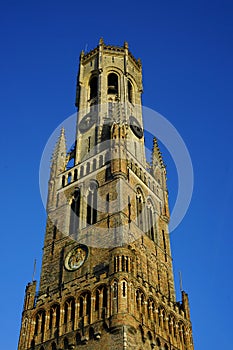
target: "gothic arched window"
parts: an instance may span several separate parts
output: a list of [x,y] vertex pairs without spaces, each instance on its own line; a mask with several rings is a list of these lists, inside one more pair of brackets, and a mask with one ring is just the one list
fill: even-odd
[[64,307],[64,322],[65,324],[71,321],[74,322],[75,316],[75,302],[74,298],[70,298],[65,302]]
[[72,235],[77,235],[77,231],[79,227],[80,209],[80,189],[78,188],[76,188],[74,192],[71,204],[70,217],[70,224],[69,233]]
[[154,303],[153,299],[150,298],[147,302],[147,307],[148,317],[149,319],[153,319],[153,315],[155,307],[154,308]]
[[107,307],[108,295],[107,287],[105,285],[103,288],[103,307],[106,308]]
[[165,329],[165,325],[166,315],[165,311],[163,307],[159,307],[158,311],[159,321],[159,326],[163,329]]
[[155,219],[154,209],[152,204],[151,201],[148,201],[147,204],[147,220],[148,228],[147,233],[150,239],[154,241],[155,241],[155,222],[154,217]]
[[124,279],[122,282],[122,295],[123,297],[127,297],[127,283]]
[[79,317],[88,316],[90,319],[91,307],[91,296],[89,292],[85,292],[81,294],[79,298]]
[[142,291],[138,289],[136,292],[136,303],[138,312],[140,313],[144,311],[144,303],[145,299],[144,295]]
[[117,96],[118,92],[118,78],[117,74],[113,73],[110,73],[108,76],[108,94],[116,94]]
[[50,329],[54,328],[58,328],[59,327],[60,315],[60,308],[58,304],[56,304],[52,306],[50,310],[49,328]]
[[113,298],[117,298],[118,294],[118,285],[117,281],[114,281],[113,286]]
[[87,224],[89,224],[91,225],[96,223],[97,221],[97,184],[93,182],[92,182],[89,187],[87,198],[87,215],[86,220],[87,218]]
[[95,298],[95,311],[99,311],[99,317],[104,318],[107,306],[107,299],[108,301],[107,294],[107,288],[104,284],[96,289]]
[[40,310],[37,314],[35,320],[35,327],[34,334],[37,335],[41,334],[43,339],[43,337],[45,328],[45,312],[44,310]]
[[90,99],[92,99],[96,97],[97,96],[98,88],[98,80],[97,76],[93,76],[95,77],[92,77],[89,84],[90,88]]
[[143,220],[144,218],[144,202],[142,194],[142,193],[138,188],[136,196],[136,204],[137,220],[137,224],[140,229],[143,230],[144,226]]
[[99,297],[100,292],[99,289],[96,289],[95,296],[95,311],[98,311],[99,309],[99,303],[100,295]]
[[131,83],[128,79],[128,99],[131,104],[133,101],[133,88]]
[[170,315],[169,314],[168,323],[169,334],[172,336],[174,335],[173,332],[173,317],[174,316]]

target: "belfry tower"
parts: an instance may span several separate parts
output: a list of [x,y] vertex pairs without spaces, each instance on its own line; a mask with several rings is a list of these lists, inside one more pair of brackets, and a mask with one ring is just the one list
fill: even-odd
[[48,215],[45,235],[40,283],[37,292],[36,281],[28,284],[26,290],[18,350],[109,349],[114,350],[141,349],[180,350],[193,350],[192,332],[187,294],[183,290],[181,302],[176,302],[168,226],[169,220],[168,197],[166,183],[166,171],[156,138],[154,138],[151,163],[146,162],[145,153],[141,99],[142,87],[142,69],[140,60],[136,60],[129,50],[126,42],[123,47],[107,46],[101,38],[98,46],[88,53],[81,52],[77,86],[76,105],[78,109],[76,136],[73,148],[66,150],[65,130],[62,129],[52,157],[47,204]]

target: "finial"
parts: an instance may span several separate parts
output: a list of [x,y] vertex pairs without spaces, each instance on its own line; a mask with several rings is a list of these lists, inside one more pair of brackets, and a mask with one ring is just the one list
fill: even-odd
[[156,137],[154,135],[153,139],[153,143],[152,154],[153,159],[157,159],[157,160],[163,168],[165,167],[163,161],[161,153],[158,145],[158,141]]
[[102,37],[101,37],[99,41],[99,45],[103,45],[104,43],[104,41]]
[[127,49],[128,49],[128,42],[125,41],[124,44],[124,48]]
[[83,49],[80,54],[80,60],[81,62],[85,54]]
[[158,145],[157,139],[154,135],[153,140],[153,145],[156,146]]
[[36,259],[34,259],[33,271],[32,278],[32,282],[34,282],[36,270]]
[[64,136],[65,134],[65,128],[62,126],[60,133],[60,136]]
[[60,131],[60,134],[58,138],[52,155],[51,162],[51,167],[53,167],[54,163],[57,163],[58,159],[59,158],[61,153],[67,154],[66,153],[66,144],[65,129],[63,126]]

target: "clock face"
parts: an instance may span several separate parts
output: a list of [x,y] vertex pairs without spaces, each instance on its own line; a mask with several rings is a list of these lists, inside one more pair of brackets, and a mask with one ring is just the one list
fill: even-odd
[[90,129],[94,124],[97,120],[97,114],[93,112],[89,112],[89,113],[85,115],[82,119],[79,124],[79,129],[81,133],[83,133]]
[[64,264],[66,269],[69,271],[74,271],[80,268],[84,263],[87,258],[88,254],[88,249],[86,246],[82,245],[78,245],[69,252],[66,256]]
[[131,129],[133,132],[139,139],[143,137],[143,131],[141,126],[138,121],[134,116],[130,116],[130,125]]

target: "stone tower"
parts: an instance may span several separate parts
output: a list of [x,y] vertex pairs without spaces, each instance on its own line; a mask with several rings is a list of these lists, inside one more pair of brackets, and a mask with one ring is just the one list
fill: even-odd
[[66,150],[65,130],[62,129],[52,157],[47,204],[48,215],[43,252],[43,257],[39,288],[36,291],[36,280],[28,284],[26,290],[18,350],[107,349],[136,349],[193,350],[192,333],[188,297],[186,293],[182,291],[182,302],[176,302],[168,226],[169,218],[168,197],[166,183],[166,172],[156,139],[154,139],[151,164],[146,163],[141,102],[142,84],[142,69],[140,60],[136,60],[129,50],[126,42],[123,47],[105,45],[101,38],[98,46],[88,53],[81,52],[77,86],[76,105],[78,109],[76,136],[73,149]]

